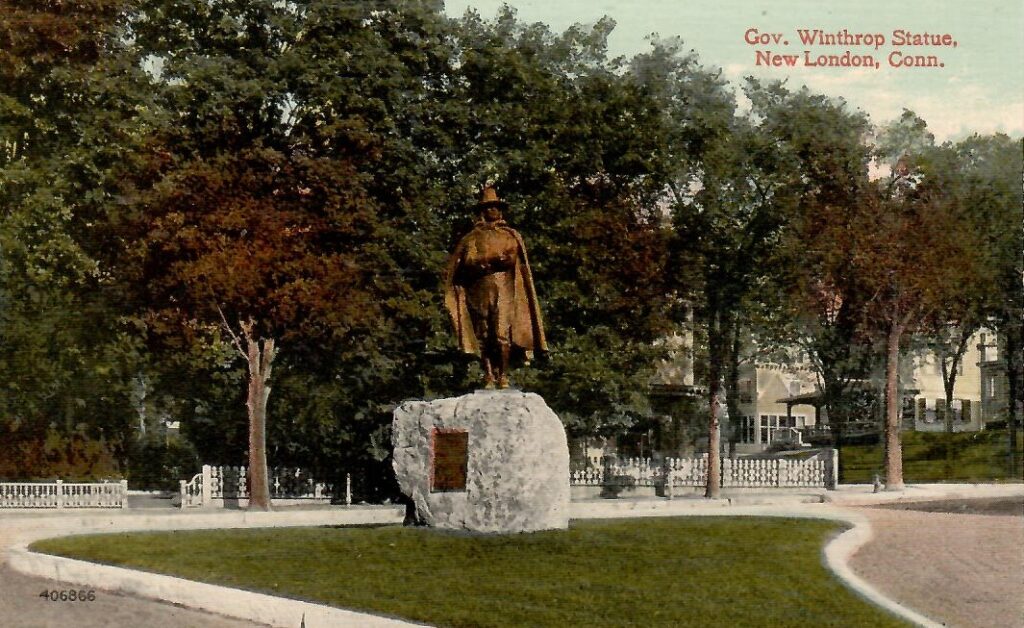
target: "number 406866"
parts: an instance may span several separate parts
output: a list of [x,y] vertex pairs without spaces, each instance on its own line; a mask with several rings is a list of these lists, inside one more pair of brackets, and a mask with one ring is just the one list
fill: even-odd
[[97,600],[95,590],[73,590],[43,590],[38,596],[51,601],[89,602]]

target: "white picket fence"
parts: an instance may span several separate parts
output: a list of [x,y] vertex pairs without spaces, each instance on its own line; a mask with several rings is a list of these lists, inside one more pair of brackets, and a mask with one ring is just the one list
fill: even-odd
[[[248,500],[247,471],[246,466],[223,466],[203,465],[202,471],[189,480],[180,480],[181,508],[205,506],[224,506],[226,501],[239,500]],[[306,472],[297,468],[271,468],[270,473],[270,490],[272,500],[299,500],[311,502],[330,502],[333,496],[332,487],[326,483],[318,482]],[[351,488],[349,479],[346,484],[346,503],[351,503]]]
[[[668,457],[657,463],[648,458],[619,458],[615,456],[594,457],[578,465],[571,471],[570,484],[576,486],[688,487],[706,486],[707,480],[707,453],[700,456],[676,458]],[[746,488],[836,488],[838,473],[838,452],[832,448],[807,457],[779,458],[741,458],[733,459],[723,456],[721,462],[721,485],[725,487]]]
[[0,508],[64,509],[69,508],[119,508],[123,509],[128,507],[128,496],[127,481],[96,483],[73,483],[57,480],[53,482],[0,482]]

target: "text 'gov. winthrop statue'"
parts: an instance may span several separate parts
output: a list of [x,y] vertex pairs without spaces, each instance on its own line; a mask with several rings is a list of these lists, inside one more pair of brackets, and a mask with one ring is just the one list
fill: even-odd
[[547,351],[540,311],[523,240],[502,218],[502,211],[509,206],[499,199],[493,187],[485,187],[476,208],[480,216],[473,229],[461,239],[449,260],[446,278],[445,304],[451,316],[460,348],[481,358],[484,375],[485,388],[507,388],[510,359],[522,357],[529,360],[534,352]]

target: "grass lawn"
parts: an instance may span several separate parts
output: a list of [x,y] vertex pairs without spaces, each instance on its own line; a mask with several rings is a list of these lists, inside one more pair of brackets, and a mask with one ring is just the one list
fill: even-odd
[[794,519],[703,517],[573,522],[569,530],[510,536],[476,536],[394,526],[201,531],[96,535],[47,540],[32,545],[34,550],[162,573],[445,626],[906,626],[847,590],[823,565],[822,546],[843,527],[833,522]]
[[[942,433],[905,432],[902,435],[903,443],[904,479],[908,482],[969,482],[1020,481],[1024,472],[1024,438],[1018,436],[1017,469],[1012,475],[1008,468],[1008,437],[1005,429],[981,432],[948,434]],[[842,483],[871,483],[875,473],[883,474],[883,445],[878,443],[871,445],[844,445],[841,454],[843,467]]]

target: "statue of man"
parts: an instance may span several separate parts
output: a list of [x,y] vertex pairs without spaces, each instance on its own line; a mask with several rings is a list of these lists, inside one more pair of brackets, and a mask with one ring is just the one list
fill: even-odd
[[502,211],[508,209],[508,204],[499,198],[493,187],[487,186],[482,191],[480,200],[476,207],[479,217],[473,229],[462,238],[449,259],[446,280],[445,304],[452,320],[460,349],[481,358],[485,388],[508,388],[508,375],[511,357],[520,355],[528,361],[534,352],[543,352],[547,350],[540,311],[523,240],[502,218]]

